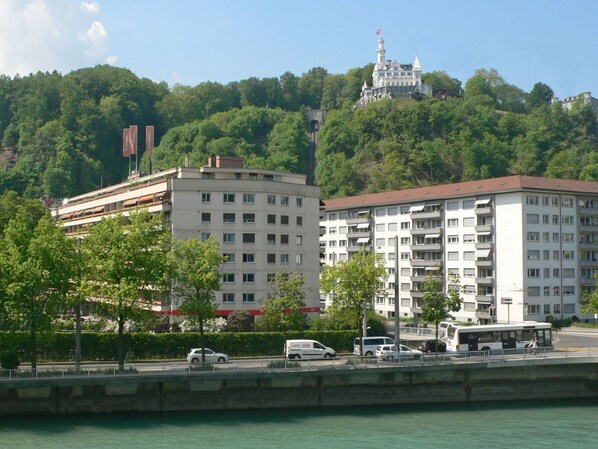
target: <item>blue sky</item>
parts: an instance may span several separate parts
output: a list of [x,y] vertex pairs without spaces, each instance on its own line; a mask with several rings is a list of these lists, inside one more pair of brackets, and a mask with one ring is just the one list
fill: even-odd
[[207,81],[226,83],[252,77],[278,77],[288,70],[298,76],[319,65],[332,73],[345,73],[351,68],[363,66],[376,59],[376,30],[382,29],[388,58],[411,63],[417,51],[425,73],[439,69],[464,82],[479,68],[495,68],[506,81],[528,92],[538,80],[547,83],[560,98],[589,90],[598,98],[596,43],[598,39],[598,1],[593,0],[378,0],[18,0],[0,0],[0,73],[11,76],[43,70],[57,70],[63,73],[105,62],[130,69],[138,76],[174,84],[194,85]]

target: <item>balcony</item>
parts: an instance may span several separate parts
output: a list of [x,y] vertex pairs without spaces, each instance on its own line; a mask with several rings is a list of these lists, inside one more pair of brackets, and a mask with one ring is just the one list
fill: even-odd
[[412,221],[414,221],[424,219],[438,219],[442,217],[442,210],[437,210],[433,211],[425,211],[412,213],[411,216]]
[[475,298],[477,303],[489,304],[493,304],[494,302],[494,295],[476,295]]
[[417,259],[413,258],[412,260],[411,258],[411,264],[412,266],[423,267],[427,267],[442,268],[443,262],[442,260],[435,260]]
[[593,260],[589,259],[590,260],[583,260],[583,259],[579,261],[581,267],[598,267],[598,259]]
[[491,317],[489,311],[485,310],[476,310],[475,312],[475,316],[476,318],[485,319],[490,319]]
[[440,242],[436,244],[412,244],[410,247],[412,251],[428,251],[438,252],[442,250],[443,246]]
[[477,250],[481,250],[488,249],[493,250],[494,248],[494,242],[479,242],[475,244],[475,249]]
[[475,262],[475,266],[478,267],[492,267],[493,265],[493,260],[491,259],[477,259]]
[[428,234],[430,235],[434,235],[436,234],[441,235],[442,231],[442,228],[438,227],[434,227],[436,228],[411,228],[410,232],[412,236],[419,235],[424,235]]
[[425,292],[420,290],[411,290],[410,293],[412,298],[421,298],[424,296]]
[[347,237],[350,238],[367,238],[371,237],[371,235],[370,231],[367,231],[359,230],[357,231],[352,232],[348,231],[347,233]]
[[494,277],[492,277],[488,276],[488,277],[475,278],[476,284],[483,285],[492,285],[494,282]]
[[493,231],[493,225],[491,224],[481,224],[475,226],[475,232],[478,233],[487,232],[492,233]]
[[475,214],[479,216],[486,215],[492,215],[493,213],[493,209],[491,205],[486,205],[484,206],[475,208]]
[[368,226],[370,222],[370,218],[367,216],[361,216],[359,217],[347,218],[345,223],[349,226],[354,225],[364,224],[368,224]]

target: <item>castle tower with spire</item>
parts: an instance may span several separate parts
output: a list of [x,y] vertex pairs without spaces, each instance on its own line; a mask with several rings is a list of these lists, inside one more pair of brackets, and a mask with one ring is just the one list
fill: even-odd
[[377,55],[377,59],[372,76],[372,87],[368,86],[365,81],[362,90],[357,106],[364,106],[372,102],[385,98],[411,98],[417,95],[431,95],[431,89],[428,85],[422,84],[421,78],[422,70],[420,61],[417,55],[413,64],[402,64],[397,60],[386,60],[386,52],[382,35],[378,37]]

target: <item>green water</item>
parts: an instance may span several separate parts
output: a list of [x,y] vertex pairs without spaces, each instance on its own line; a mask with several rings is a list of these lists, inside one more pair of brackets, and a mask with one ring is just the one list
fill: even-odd
[[598,447],[598,438],[595,434],[598,417],[598,403],[594,401],[569,401],[543,402],[371,407],[316,410],[311,409],[266,411],[151,414],[101,415],[51,417],[0,418],[0,449],[50,449],[95,448],[110,449],[165,448],[302,449],[431,448],[453,449],[480,448],[553,448],[566,449]]

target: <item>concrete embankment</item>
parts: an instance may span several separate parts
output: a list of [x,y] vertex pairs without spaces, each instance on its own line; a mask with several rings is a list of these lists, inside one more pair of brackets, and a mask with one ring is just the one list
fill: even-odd
[[467,364],[455,363],[360,368],[351,366],[309,371],[235,372],[219,372],[164,375],[0,381],[0,415],[107,413],[118,412],[156,412],[341,406],[481,401],[524,400],[553,398],[581,398],[598,397],[598,359],[589,358],[561,359],[541,359],[509,360],[499,359]]

